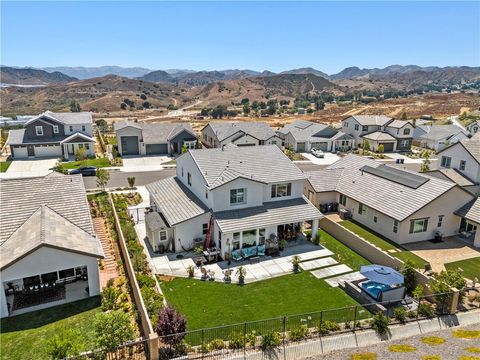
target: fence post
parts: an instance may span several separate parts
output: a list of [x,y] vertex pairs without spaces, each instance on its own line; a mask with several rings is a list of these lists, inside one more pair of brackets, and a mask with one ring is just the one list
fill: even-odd
[[[246,338],[247,328],[247,324],[245,321],[244,326],[244,331],[243,342],[244,358],[246,358]],[[253,344],[254,346],[255,349],[255,344]]]
[[321,311],[320,314],[320,321],[318,331],[319,329],[319,334],[321,350],[321,353],[323,353],[323,349],[322,332],[322,327],[323,315],[323,311]]
[[353,327],[354,332],[356,328],[356,322],[357,310],[357,306],[354,306],[354,314]]
[[283,319],[283,351],[284,359],[286,359],[286,348],[285,344],[286,330],[286,316],[284,316]]
[[204,359],[204,349],[205,351],[204,342],[204,330],[202,327],[201,337],[202,341],[201,342],[201,351],[202,355],[201,358]]

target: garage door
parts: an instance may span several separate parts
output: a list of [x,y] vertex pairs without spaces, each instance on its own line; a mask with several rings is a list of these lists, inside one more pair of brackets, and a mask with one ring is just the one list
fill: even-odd
[[311,148],[314,148],[318,150],[322,150],[322,151],[326,152],[328,148],[328,143],[326,142],[313,142],[315,143],[311,143]]
[[305,152],[305,144],[304,142],[301,142],[297,143],[297,152]]
[[61,146],[57,145],[54,145],[50,146],[35,146],[35,157],[58,157],[62,156],[62,153]]
[[27,149],[26,145],[22,147],[16,147],[12,148],[13,154],[12,152],[12,157],[16,159],[28,158]]
[[383,145],[384,147],[384,152],[393,152],[394,150],[394,143],[381,143],[378,145]]
[[146,153],[147,155],[152,154],[167,154],[168,152],[168,148],[167,144],[147,144],[146,147]]
[[121,136],[121,141],[122,155],[139,155],[138,141],[138,137],[136,136]]

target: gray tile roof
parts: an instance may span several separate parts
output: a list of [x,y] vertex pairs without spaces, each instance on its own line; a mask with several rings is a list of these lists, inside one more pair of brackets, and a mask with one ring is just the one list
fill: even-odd
[[389,121],[393,119],[384,115],[352,115],[351,117],[355,119],[360,125],[375,125],[382,126],[389,122]]
[[242,177],[256,181],[266,183],[277,183],[305,179],[305,176],[299,168],[289,160],[287,156],[275,145],[266,145],[261,147],[226,147],[222,149],[210,149],[192,150],[181,156],[192,156],[192,157],[205,179],[208,187],[214,188],[230,181],[236,178]]
[[27,138],[26,133],[26,129],[25,128],[19,129],[10,130],[8,135],[7,144],[12,145],[37,144],[56,143],[60,143],[65,141],[69,141],[78,137],[83,138],[82,141],[85,142],[94,142],[96,140],[84,134],[78,132],[74,134],[70,135],[58,136],[50,138],[49,137],[47,142],[45,139],[39,138]]
[[216,135],[218,140],[222,141],[239,132],[243,132],[254,137],[259,140],[267,140],[277,135],[275,132],[266,122],[212,122],[208,124],[212,129]]
[[57,213],[49,207],[45,205],[40,205],[34,213],[0,246],[2,254],[0,261],[0,268],[3,269],[27,255],[41,246],[48,246],[72,252],[76,252],[101,258],[104,256],[102,248],[98,239]]
[[232,232],[282,224],[317,219],[323,217],[322,213],[304,197],[287,200],[270,202],[266,202],[263,206],[253,207],[235,210],[231,210],[214,213],[214,218],[219,227],[222,232]]
[[174,177],[163,179],[147,185],[146,187],[161,213],[170,226],[177,224],[192,218],[203,214],[209,211],[209,210],[187,187]]
[[[332,189],[329,172],[333,169],[344,169],[339,178],[335,190],[357,201],[394,219],[401,221],[413,214],[446,192],[456,186],[454,183],[429,176],[406,170],[401,171],[423,177],[428,180],[422,185],[415,189],[387,179],[359,170],[366,165],[374,168],[386,165],[376,161],[355,155],[348,155],[322,171],[310,172],[306,173],[311,183],[315,183],[318,188]],[[339,176],[336,171],[333,176]]]
[[166,223],[163,220],[158,212],[152,211],[153,212],[148,212],[145,216],[145,222],[148,228],[153,231],[167,227]]
[[43,116],[49,117],[56,120],[61,123],[68,125],[79,124],[92,124],[92,116],[91,112],[64,112],[58,113],[47,111],[43,113],[30,119],[29,122],[32,122],[39,118]]
[[65,218],[89,234],[94,235],[93,228],[83,180],[81,175],[60,175],[31,178],[9,179],[0,179],[0,204],[2,210],[0,214],[0,245],[8,239],[21,225],[25,223],[30,216],[42,205],[46,205],[61,216]]
[[398,129],[403,127],[409,123],[408,121],[402,120],[393,120],[385,126],[388,126],[386,127],[396,128]]
[[480,163],[480,136],[478,135],[477,135],[469,139],[464,139],[460,141],[460,142],[471,155]]
[[196,138],[197,137],[193,131],[190,123],[150,123],[126,121],[122,121],[114,124],[114,130],[117,131],[126,127],[134,127],[142,130],[143,140],[145,144],[153,144],[166,143],[177,135],[183,130],[185,130],[191,133],[192,137]]
[[343,168],[334,169],[328,170],[324,169],[307,172],[305,174],[307,175],[309,183],[312,185],[313,189],[317,192],[324,192],[335,191],[340,178],[344,170]]
[[[480,198],[478,197],[465,205],[454,213],[469,220],[477,223],[480,224]],[[477,231],[479,231],[478,228]]]
[[437,177],[441,179],[449,180],[455,183],[460,186],[464,187],[465,186],[471,186],[475,185],[474,182],[473,182],[456,169],[450,168],[442,168],[434,170],[433,170],[426,173],[430,176]]
[[288,135],[286,134],[291,133],[293,137],[296,141],[322,141],[321,136],[314,138],[314,135],[328,128],[328,125],[307,121],[302,120],[298,120],[286,125],[278,131],[283,135]]
[[451,137],[460,133],[462,133],[468,136],[469,134],[467,131],[462,129],[455,125],[433,125],[429,126],[421,126],[421,128],[427,132],[427,133],[420,136],[421,139],[438,140]]
[[384,132],[376,131],[377,132],[370,133],[362,136],[362,138],[375,141],[396,141],[396,140],[393,136],[389,134]]

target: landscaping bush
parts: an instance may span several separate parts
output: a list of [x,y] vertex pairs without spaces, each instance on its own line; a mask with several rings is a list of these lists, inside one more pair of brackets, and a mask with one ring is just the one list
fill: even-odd
[[341,329],[340,328],[339,324],[333,321],[327,320],[320,322],[317,328],[317,330],[320,334],[325,335],[331,332],[339,331]]
[[163,299],[162,295],[157,292],[153,288],[149,287],[144,287],[140,289],[140,290],[146,309],[153,323],[155,323],[155,317],[163,306]]
[[373,318],[371,323],[372,329],[374,329],[378,334],[382,335],[388,332],[389,320],[387,316],[381,312],[376,314]]
[[162,341],[167,344],[175,346],[181,342],[185,336],[186,326],[187,323],[185,318],[178,312],[173,308],[168,306],[160,310],[158,314],[158,318],[155,329],[158,335],[162,337]]
[[56,335],[52,338],[47,341],[47,353],[51,359],[55,360],[59,359],[63,359],[70,356],[77,355],[81,350],[83,346],[81,342],[81,336],[72,330],[66,330]]
[[281,343],[282,338],[280,333],[278,332],[271,332],[262,336],[261,344],[260,346],[263,351],[271,350],[272,349],[279,346]]
[[93,324],[95,329],[97,344],[99,347],[108,351],[112,351],[122,344],[134,338],[135,334],[131,324],[131,321],[128,315],[121,311],[112,311],[105,313],[101,313],[96,316]]
[[254,347],[256,344],[257,337],[255,331],[250,331],[252,332],[247,333],[245,337],[247,345],[248,344]]
[[289,337],[291,341],[298,341],[302,340],[306,338],[308,334],[308,327],[305,325],[301,325],[297,327],[290,330],[290,332]]
[[246,346],[246,340],[243,334],[239,333],[234,333],[230,335],[228,347],[231,349],[240,349],[244,347],[245,344]]
[[398,307],[394,308],[393,312],[395,319],[402,323],[402,324],[406,322],[407,312],[407,310],[403,307],[399,306],[401,307]]
[[418,305],[418,310],[417,308],[418,314],[419,314],[428,318],[432,318],[434,315],[434,311],[435,313],[433,306],[427,303],[422,303]]
[[101,306],[103,311],[114,310],[118,309],[118,306],[117,301],[121,293],[121,290],[113,287],[114,286],[108,286],[102,291],[101,296]]
[[156,284],[155,280],[151,277],[147,275],[142,274],[138,274],[136,277],[138,284],[140,288],[147,287],[153,288]]
[[415,288],[416,286],[415,271],[413,262],[411,260],[407,259],[404,264],[402,271],[404,278],[404,284],[408,292],[412,292]]
[[223,340],[221,339],[213,339],[208,345],[208,349],[211,351],[216,350],[220,350],[225,348],[225,344]]

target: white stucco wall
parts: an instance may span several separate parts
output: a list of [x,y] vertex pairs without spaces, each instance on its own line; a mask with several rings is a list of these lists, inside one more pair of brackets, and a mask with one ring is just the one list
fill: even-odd
[[[184,184],[209,208],[213,207],[211,192],[209,192],[208,200],[206,197],[206,183],[204,178],[202,174],[198,168],[191,155],[188,152],[177,158],[176,173],[177,178]],[[191,187],[188,183],[188,175],[189,171],[191,175]],[[182,174],[182,167],[183,169],[183,177]]]
[[138,146],[140,155],[144,155],[146,154],[146,150],[145,145],[142,141],[143,140],[142,135],[142,130],[129,126],[127,127],[126,127],[116,131],[117,144],[119,153],[123,154],[122,150],[121,141],[121,137],[124,136],[137,136],[138,138]]
[[175,251],[180,252],[193,249],[194,241],[195,238],[205,238],[205,235],[203,235],[203,224],[208,224],[211,216],[209,212],[181,223],[174,226],[173,234],[175,242]]
[[[92,124],[71,124],[67,125],[64,125],[65,136],[66,135],[70,135],[79,132],[91,137],[93,136],[92,128]],[[84,131],[82,126],[84,125],[85,129]],[[72,126],[72,131],[71,129]]]
[[[213,200],[212,207],[214,211],[232,210],[255,206],[261,206],[263,198],[263,190],[264,186],[263,184],[246,179],[239,178],[223,185],[211,191],[209,196]],[[230,204],[230,191],[233,189],[240,189],[242,188],[247,189],[246,194],[246,202],[243,204]]]
[[231,137],[226,139],[221,142],[221,145],[225,145],[231,143],[232,143],[238,146],[258,146],[259,144],[259,140],[255,138],[248,134],[245,134],[239,137],[238,138],[239,134],[236,134]]
[[[477,160],[465,149],[461,143],[457,143],[449,147],[445,149],[445,150],[438,154],[438,159],[437,163],[438,168],[441,168],[441,160],[442,156],[446,156],[451,158],[451,162],[450,167],[459,171],[467,177],[475,182],[480,183],[480,167],[479,160]],[[463,159],[466,162],[464,170],[460,170],[460,163]]]

